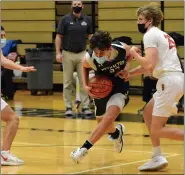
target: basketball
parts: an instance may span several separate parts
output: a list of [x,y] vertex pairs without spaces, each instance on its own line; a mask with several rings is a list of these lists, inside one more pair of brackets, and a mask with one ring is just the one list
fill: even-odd
[[89,87],[93,87],[92,88],[90,91],[94,96],[94,98],[104,98],[108,96],[112,90],[112,82],[108,77],[101,75],[97,75],[93,77],[89,80],[88,85]]

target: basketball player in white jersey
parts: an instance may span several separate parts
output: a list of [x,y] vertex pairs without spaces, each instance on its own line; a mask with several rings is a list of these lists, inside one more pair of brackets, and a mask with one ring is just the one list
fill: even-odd
[[163,14],[159,7],[152,3],[139,8],[137,11],[138,20],[137,21],[139,31],[144,34],[143,40],[144,44],[145,54],[144,58],[137,53],[138,49],[139,48],[133,47],[130,49],[135,58],[139,62],[140,66],[130,71],[128,78],[134,76],[142,74],[148,71],[153,73],[153,77],[157,78],[158,80],[156,87],[157,91],[154,94],[152,99],[148,103],[145,107],[143,115],[145,123],[149,131],[153,147],[153,153],[152,160],[139,167],[139,171],[147,171],[152,170],[156,171],[165,168],[168,164],[168,162],[164,156],[161,151],[160,144],[160,138],[166,138],[174,140],[184,140],[184,131],[180,129],[176,128],[169,128],[165,126],[169,117],[173,114],[177,114],[177,108],[176,106],[179,100],[183,96],[184,86],[184,75],[182,72],[181,66],[177,55],[177,51],[175,43],[173,39],[166,33],[160,30],[158,26],[163,18]]
[[[1,165],[20,165],[24,164],[24,161],[20,159],[17,158],[17,157],[10,153],[10,149],[15,136],[18,128],[19,123],[19,119],[15,112],[11,109],[9,105],[1,98],[1,120],[5,121],[6,123],[6,127],[5,125],[2,139],[3,141],[1,149]],[[27,72],[36,71],[36,69],[32,66],[28,67],[24,67],[20,65],[16,64],[12,61],[4,57],[2,53],[2,51],[0,48],[1,60],[1,66],[2,66],[8,69],[15,70],[19,70],[23,72]],[[5,34],[4,36],[2,30],[1,33],[1,41],[0,46],[2,49],[5,45],[6,43]]]

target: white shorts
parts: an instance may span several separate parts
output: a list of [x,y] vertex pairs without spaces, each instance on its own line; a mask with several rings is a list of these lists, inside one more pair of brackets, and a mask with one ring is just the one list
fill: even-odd
[[108,108],[109,107],[113,105],[116,106],[120,108],[120,112],[122,110],[125,105],[125,101],[128,97],[125,95],[121,93],[117,93],[113,95],[112,95],[108,101],[106,107],[106,111]]
[[153,96],[154,100],[154,106],[152,115],[154,116],[169,117],[174,114],[177,114],[177,105],[180,99],[183,95],[184,91],[184,74],[182,73],[171,73],[169,74],[164,76],[159,79],[156,86],[157,91],[155,92]]
[[1,111],[8,105],[1,97]]

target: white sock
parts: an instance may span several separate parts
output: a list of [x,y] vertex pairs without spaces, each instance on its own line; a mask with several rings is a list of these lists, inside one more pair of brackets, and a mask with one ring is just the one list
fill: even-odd
[[160,146],[156,147],[153,147],[153,157],[156,156],[158,156],[162,154],[161,151],[161,150]]
[[8,150],[2,150],[1,153],[8,153],[10,151]]

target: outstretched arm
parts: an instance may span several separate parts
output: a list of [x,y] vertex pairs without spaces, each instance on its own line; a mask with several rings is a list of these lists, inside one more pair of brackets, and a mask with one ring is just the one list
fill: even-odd
[[139,66],[129,71],[129,76],[130,78],[136,76],[141,75],[145,73],[149,73],[149,71],[145,69],[141,66]]
[[13,70],[19,70],[23,72],[27,72],[36,71],[36,70],[33,66],[27,67],[22,66],[17,64],[10,60],[5,57],[4,56],[2,53],[2,49],[1,51],[1,65],[5,68]]

